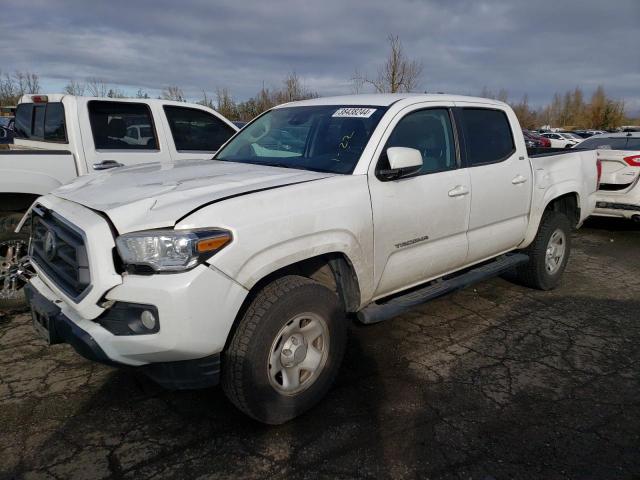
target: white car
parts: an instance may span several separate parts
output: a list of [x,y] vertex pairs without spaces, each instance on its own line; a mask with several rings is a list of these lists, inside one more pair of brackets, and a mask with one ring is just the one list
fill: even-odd
[[201,105],[155,99],[122,99],[83,97],[61,94],[23,95],[17,107],[15,121],[15,139],[11,150],[0,150],[0,260],[0,309],[15,307],[25,303],[21,289],[25,281],[27,236],[14,234],[15,227],[35,199],[81,175],[91,174],[113,168],[151,162],[211,158],[220,146],[239,130],[236,126],[214,110]]
[[224,145],[212,160],[139,165],[81,178],[37,200],[32,209],[31,259],[37,274],[27,287],[35,328],[50,343],[68,342],[83,356],[99,362],[136,368],[169,388],[197,388],[221,382],[225,393],[240,410],[265,423],[282,423],[309,409],[326,393],[336,375],[345,350],[348,316],[355,315],[365,324],[380,322],[437,296],[515,268],[521,283],[544,290],[557,286],[569,256],[572,230],[593,212],[598,181],[595,151],[553,152],[529,158],[520,125],[510,106],[488,99],[443,95],[387,94],[320,98],[281,105],[258,117]]
[[147,124],[142,125],[132,125],[128,126],[126,130],[126,134],[121,140],[130,145],[145,145],[151,141],[153,141],[154,136],[153,131],[151,126]]
[[619,217],[640,221],[640,132],[631,132],[627,133],[606,133],[586,139],[575,148],[595,149],[602,166],[602,177],[596,199],[597,203],[594,215],[602,216]]
[[546,133],[541,133],[540,135],[551,140],[551,148],[569,148],[581,142],[583,139],[575,134],[562,132],[550,132]]

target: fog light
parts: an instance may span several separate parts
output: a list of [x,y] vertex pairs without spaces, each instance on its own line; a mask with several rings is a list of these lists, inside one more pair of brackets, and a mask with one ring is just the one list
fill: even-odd
[[152,312],[148,310],[144,310],[140,316],[140,320],[143,326],[149,330],[154,330],[156,326],[156,319]]

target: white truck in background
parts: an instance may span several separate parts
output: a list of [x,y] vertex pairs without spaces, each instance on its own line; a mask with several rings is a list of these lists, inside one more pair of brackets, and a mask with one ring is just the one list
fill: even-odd
[[199,388],[221,382],[225,393],[239,409],[261,422],[283,423],[312,407],[329,389],[342,361],[349,315],[366,324],[382,321],[442,294],[515,268],[522,284],[548,290],[558,285],[570,254],[571,234],[594,209],[599,170],[595,151],[564,151],[529,157],[518,121],[510,106],[493,100],[447,95],[388,94],[322,98],[281,105],[256,118],[220,149],[213,160],[143,165],[113,170],[98,176],[80,178],[37,200],[32,209],[31,259],[37,274],[26,287],[35,329],[51,344],[66,342],[90,360],[139,370],[168,388]]
[[153,162],[176,161],[191,159],[210,159],[221,145],[239,129],[217,112],[202,105],[154,99],[123,99],[83,97],[60,94],[41,95],[23,95],[17,107],[15,119],[15,138],[10,150],[0,150],[0,309],[15,306],[22,302],[21,289],[25,280],[27,236],[14,233],[15,228],[25,212],[35,199],[80,176],[118,167]]

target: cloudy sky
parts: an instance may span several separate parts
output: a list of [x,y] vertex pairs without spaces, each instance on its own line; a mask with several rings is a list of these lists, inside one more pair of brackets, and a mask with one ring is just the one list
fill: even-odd
[[581,85],[588,94],[600,83],[612,96],[625,100],[628,110],[640,113],[640,0],[523,1],[425,0],[320,0],[315,1],[245,0],[220,1],[204,0],[92,0],[1,0],[0,5],[0,71],[28,70],[40,74],[45,91],[61,90],[69,79],[99,78],[129,93],[141,88],[155,94],[166,85],[180,85],[190,98],[199,98],[203,89],[213,92],[217,87],[228,87],[238,101],[254,95],[262,85],[278,86],[286,73],[295,71],[309,88],[322,95],[350,93],[354,69],[373,74],[387,53],[387,34],[399,34],[408,56],[419,60],[425,65],[420,84],[423,91],[478,94],[484,86],[492,90],[507,89],[511,98],[519,98],[526,92],[534,105],[547,102],[553,94]]

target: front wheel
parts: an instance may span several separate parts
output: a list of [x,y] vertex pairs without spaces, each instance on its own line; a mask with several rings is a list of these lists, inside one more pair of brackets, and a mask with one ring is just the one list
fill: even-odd
[[550,290],[557,286],[566,267],[570,253],[571,243],[571,226],[568,217],[560,212],[549,211],[544,214],[535,239],[524,252],[529,255],[529,262],[517,268],[517,279],[526,286],[543,290]]
[[271,282],[255,296],[241,320],[223,357],[222,374],[222,386],[227,396],[240,410],[257,420],[269,424],[281,424],[305,412],[317,403],[328,391],[336,376],[342,359],[346,343],[347,323],[344,311],[336,294],[323,285],[304,277],[296,276],[287,276]]
[[23,289],[30,275],[30,267],[27,260],[29,235],[25,233],[15,233],[15,230],[23,215],[19,213],[12,213],[0,216],[0,310],[8,310],[20,308],[26,305]]

